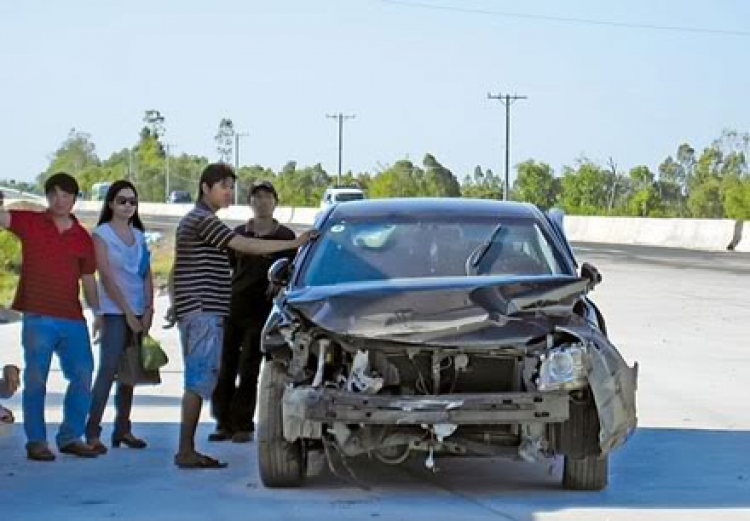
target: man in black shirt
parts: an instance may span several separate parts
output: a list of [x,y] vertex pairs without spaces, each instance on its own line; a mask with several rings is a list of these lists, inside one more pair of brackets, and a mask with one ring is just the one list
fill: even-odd
[[[294,258],[296,249],[268,255],[245,255],[229,250],[230,260],[233,270],[229,317],[225,333],[218,383],[212,396],[212,412],[217,422],[216,431],[209,436],[210,441],[232,440],[237,443],[249,442],[253,439],[254,428],[253,417],[255,412],[257,383],[262,357],[260,349],[261,332],[272,306],[272,297],[267,274],[270,267],[277,259],[284,257]],[[278,200],[277,192],[269,181],[261,181],[253,184],[249,194],[249,201],[254,217],[234,230],[238,235],[261,239],[294,240],[295,232],[277,222],[273,216]]]

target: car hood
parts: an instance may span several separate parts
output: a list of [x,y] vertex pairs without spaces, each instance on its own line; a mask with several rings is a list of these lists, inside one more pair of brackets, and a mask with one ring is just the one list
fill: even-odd
[[528,277],[476,276],[451,278],[405,279],[312,287],[292,290],[284,298],[284,307],[302,316],[316,326],[340,336],[440,346],[466,346],[526,345],[570,321],[574,304],[587,291],[588,280],[572,276],[540,276]]

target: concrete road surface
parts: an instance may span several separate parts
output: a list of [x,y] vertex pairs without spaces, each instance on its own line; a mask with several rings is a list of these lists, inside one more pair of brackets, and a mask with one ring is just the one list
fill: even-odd
[[[439,473],[431,474],[418,459],[401,468],[363,460],[352,464],[364,488],[342,481],[323,469],[300,490],[267,490],[259,483],[255,444],[209,444],[204,440],[213,427],[206,411],[200,428],[199,448],[230,462],[228,470],[179,471],[172,463],[177,438],[182,371],[175,330],[153,330],[167,347],[171,358],[161,386],[137,388],[133,416],[135,433],[150,441],[145,451],[118,449],[92,461],[63,456],[52,464],[26,461],[22,426],[15,426],[11,434],[0,438],[0,520],[262,520],[516,520],[750,520],[750,395],[746,375],[750,369],[750,256],[613,246],[577,245],[579,257],[600,267],[605,282],[592,293],[607,318],[611,337],[630,362],[640,362],[639,414],[640,428],[626,446],[612,457],[609,489],[598,493],[571,493],[559,488],[561,467],[496,460],[438,459]],[[58,366],[54,363],[47,398],[50,439],[54,435],[65,388]],[[0,326],[0,361],[20,363],[19,325]],[[19,397],[5,403],[21,415]],[[105,439],[111,431],[111,423],[105,424]]]

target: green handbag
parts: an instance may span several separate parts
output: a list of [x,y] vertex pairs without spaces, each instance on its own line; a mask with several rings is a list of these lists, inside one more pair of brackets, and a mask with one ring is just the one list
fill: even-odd
[[168,358],[158,341],[149,336],[146,336],[141,343],[140,349],[141,361],[144,369],[149,370],[157,370],[168,363]]
[[140,339],[141,335],[136,335],[128,334],[129,338],[126,347],[121,355],[117,372],[117,379],[120,383],[131,386],[144,385],[156,385],[161,383],[160,375],[158,370],[148,370],[144,367],[141,355],[141,344]]

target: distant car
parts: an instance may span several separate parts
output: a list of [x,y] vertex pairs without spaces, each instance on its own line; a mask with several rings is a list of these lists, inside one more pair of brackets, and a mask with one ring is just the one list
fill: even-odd
[[168,203],[192,203],[192,198],[190,192],[182,190],[171,191],[167,200]]
[[[111,185],[111,182],[98,182],[91,185],[91,201],[103,201],[106,197],[106,195]],[[81,197],[83,193],[79,193],[79,197]]]
[[358,188],[352,187],[336,187],[332,188],[328,188],[323,194],[320,207],[324,208],[338,203],[365,199],[364,191]]
[[602,280],[598,270],[586,262],[579,267],[556,214],[545,214],[532,204],[437,198],[376,200],[334,205],[323,211],[315,223],[321,236],[301,251],[294,262],[279,260],[269,269],[269,280],[280,289],[262,334],[262,350],[268,358],[262,372],[259,406],[258,458],[261,481],[268,487],[300,486],[305,475],[308,451],[324,451],[331,467],[346,473],[346,457],[369,456],[394,466],[421,452],[428,468],[435,468],[435,457],[441,454],[469,457],[507,457],[538,461],[564,456],[563,485],[567,489],[600,490],[607,486],[609,453],[624,443],[636,426],[635,401],[637,366],[631,368],[608,338],[604,318],[587,294]]

